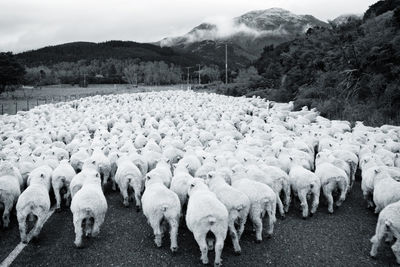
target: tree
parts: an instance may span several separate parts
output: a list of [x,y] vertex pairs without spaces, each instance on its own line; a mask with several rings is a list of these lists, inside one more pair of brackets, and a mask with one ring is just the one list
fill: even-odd
[[6,88],[6,86],[14,85],[18,85],[22,83],[25,72],[25,71],[24,67],[19,64],[15,59],[12,53],[10,52],[4,52],[0,53],[0,92],[4,91]]

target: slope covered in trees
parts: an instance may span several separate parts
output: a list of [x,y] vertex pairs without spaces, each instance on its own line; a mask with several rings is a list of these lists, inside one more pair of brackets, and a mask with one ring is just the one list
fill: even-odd
[[364,19],[352,19],[346,23],[339,26],[332,24],[330,28],[314,28],[309,30],[306,35],[275,47],[271,46],[265,47],[261,57],[254,63],[261,77],[256,80],[252,79],[246,86],[236,85],[235,89],[229,88],[223,93],[238,94],[256,94],[278,101],[289,101],[294,99],[297,107],[305,105],[318,108],[323,115],[335,119],[361,120],[370,124],[391,123],[400,124],[400,1],[380,1],[367,11]]

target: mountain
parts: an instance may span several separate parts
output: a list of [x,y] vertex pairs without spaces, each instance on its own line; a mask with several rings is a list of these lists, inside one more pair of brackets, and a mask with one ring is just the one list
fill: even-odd
[[[88,42],[75,42],[46,47],[21,53],[15,55],[18,60],[23,64],[27,66],[35,66],[44,65],[48,66],[56,63],[65,62],[76,62],[80,60],[87,60],[89,61],[94,59],[101,60],[105,60],[110,58],[119,59],[133,59],[137,58],[143,61],[164,61],[167,63],[172,63],[183,66],[189,66],[197,63],[201,60],[196,55],[192,54],[179,53],[168,47],[162,47],[151,44],[131,42],[132,41],[109,41],[100,43]],[[208,64],[215,63],[212,61],[208,62]]]
[[310,27],[329,27],[327,23],[321,21],[310,15],[297,15],[283,9],[276,8],[252,11],[235,18],[215,23],[202,23],[183,36],[165,38],[156,43],[162,47],[170,47],[177,51],[204,56],[211,56],[222,62],[224,61],[224,53],[220,56],[220,51],[224,46],[226,42],[229,46],[232,53],[229,54],[230,62],[237,66],[245,65],[259,57],[265,46],[271,45],[277,45],[284,42],[292,40],[306,32]]
[[362,19],[363,17],[363,15],[359,14],[346,14],[339,16],[330,22],[337,26],[350,22],[352,20]]

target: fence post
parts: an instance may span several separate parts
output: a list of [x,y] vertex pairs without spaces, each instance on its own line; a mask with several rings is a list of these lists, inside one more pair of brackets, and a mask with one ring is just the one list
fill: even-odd
[[15,114],[16,114],[18,110],[17,109],[17,100],[15,103]]
[[29,111],[29,99],[27,98],[26,102],[27,100],[27,111]]
[[1,115],[5,114],[4,113],[3,104],[1,104]]
[[37,98],[36,101],[37,99],[36,103],[37,101],[37,107],[39,105],[38,100]]

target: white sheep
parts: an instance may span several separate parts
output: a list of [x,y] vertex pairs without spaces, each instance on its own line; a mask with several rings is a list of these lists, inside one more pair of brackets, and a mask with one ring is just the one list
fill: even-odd
[[48,165],[44,165],[37,168],[32,171],[28,178],[28,186],[26,190],[22,192],[16,204],[16,208],[21,240],[23,243],[27,243],[29,240],[26,233],[26,222],[27,218],[33,218],[34,215],[37,219],[35,225],[31,232],[31,237],[37,237],[41,230],[45,221],[50,208],[50,201],[49,192],[51,185],[51,176],[52,170]]
[[376,169],[375,172],[377,174],[374,179],[374,184],[373,199],[375,206],[375,213],[379,213],[383,208],[392,203],[400,200],[400,183],[392,178],[387,172],[380,169]]
[[337,207],[340,207],[344,200],[345,200],[349,185],[349,179],[347,175],[343,170],[328,162],[324,162],[316,165],[315,175],[320,179],[321,188],[322,186],[322,191],[328,202],[328,212],[332,214],[333,212],[333,198],[332,194],[337,191],[340,192],[340,197],[335,203]]
[[79,173],[75,175],[72,179],[70,183],[69,190],[71,194],[71,198],[73,198],[76,193],[80,190],[85,180],[89,177],[98,177],[96,178],[100,179],[100,174],[95,169],[91,168],[88,168],[84,169]]
[[[215,172],[210,172],[207,177],[207,182],[209,187],[211,191],[215,193],[218,199],[225,205],[227,209],[229,214],[228,227],[236,255],[241,253],[241,248],[239,242],[244,229],[245,224],[250,210],[250,201],[247,195],[227,184],[223,176]],[[236,223],[238,226],[238,231],[236,228]]]
[[250,207],[249,216],[255,230],[256,234],[256,242],[259,243],[262,241],[262,236],[263,224],[262,220],[266,212],[268,215],[268,223],[269,221],[267,232],[269,238],[272,236],[276,219],[276,204],[277,198],[275,193],[268,185],[252,180],[244,178],[233,178],[232,186],[247,195],[250,200],[251,205]]
[[371,239],[372,247],[370,253],[371,257],[375,258],[377,255],[379,247],[382,241],[385,236],[390,238],[394,236],[396,238],[396,242],[391,247],[394,254],[396,258],[397,263],[400,264],[400,205],[400,201],[398,201],[388,205],[381,211],[379,215],[378,220],[376,227],[375,235]]
[[16,202],[21,193],[20,186],[21,188],[20,182],[21,182],[15,174],[12,165],[8,163],[1,164],[0,181],[0,205],[2,205],[4,209],[2,219],[3,223],[3,227],[6,228],[9,226],[10,218],[10,213]]
[[51,181],[53,190],[56,200],[56,211],[60,211],[61,207],[61,191],[63,187],[67,191],[63,194],[63,198],[66,202],[66,205],[69,206],[70,202],[71,195],[70,188],[70,184],[72,179],[76,174],[74,168],[69,164],[68,160],[62,160],[57,168],[53,170]]
[[140,212],[141,204],[141,194],[143,190],[144,186],[144,182],[142,174],[136,166],[129,158],[125,157],[121,157],[117,162],[118,168],[115,176],[115,180],[118,186],[123,197],[123,205],[128,208],[130,197],[128,191],[129,187],[133,188],[136,204],[136,210]]
[[101,180],[95,176],[89,176],[84,182],[81,189],[76,193],[72,200],[70,209],[73,214],[73,220],[75,232],[75,239],[74,243],[76,247],[83,247],[82,238],[84,233],[87,236],[97,236],[100,231],[100,227],[103,223],[108,208],[106,199],[102,191]]
[[214,265],[221,265],[221,255],[228,228],[228,212],[225,206],[221,203],[213,192],[211,192],[203,180],[199,178],[194,178],[191,184],[188,192],[189,198],[186,216],[186,224],[188,228],[193,234],[196,241],[199,246],[201,253],[201,260],[203,264],[208,264],[208,248],[206,239],[207,233],[211,231],[215,237],[215,258]]
[[177,194],[181,204],[182,209],[187,202],[188,194],[188,190],[190,185],[193,178],[189,173],[186,168],[178,168],[174,170],[174,174],[171,181],[170,188],[171,190]]
[[291,167],[289,174],[289,179],[294,196],[298,196],[301,203],[302,213],[303,218],[306,219],[309,215],[309,209],[307,199],[310,195],[313,198],[311,207],[310,216],[311,216],[315,213],[317,209],[319,204],[319,200],[321,185],[320,180],[315,174],[310,171],[299,165],[295,165]]
[[181,206],[180,201],[176,193],[166,187],[161,179],[156,175],[151,175],[150,173],[146,175],[145,190],[142,197],[142,202],[143,212],[146,217],[148,222],[153,229],[155,237],[154,241],[159,248],[162,244],[162,237],[165,230],[162,224],[163,220],[169,223],[170,230],[170,239],[171,241],[170,248],[173,253],[177,252],[178,248],[177,239],[179,225],[179,221],[181,213]]
[[81,147],[77,152],[71,155],[70,162],[71,166],[73,167],[76,172],[80,172],[82,170],[84,162],[86,159],[90,158],[87,148],[85,148]]

